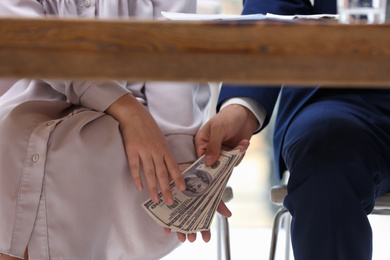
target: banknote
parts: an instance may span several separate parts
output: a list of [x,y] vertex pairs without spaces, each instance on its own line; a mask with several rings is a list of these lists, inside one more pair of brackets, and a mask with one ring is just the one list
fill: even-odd
[[167,205],[163,199],[161,192],[159,194],[159,202],[155,203],[150,199],[146,200],[142,205],[143,209],[159,224],[174,231],[178,231],[184,233],[193,233],[209,229],[217,208],[234,167],[236,165],[242,154],[238,149],[231,151],[222,151],[220,156],[217,162],[211,166],[204,165],[204,157],[201,157],[186,170],[183,173],[183,177],[186,183],[186,190],[181,191],[175,186],[174,181],[170,183],[174,199],[173,205]]

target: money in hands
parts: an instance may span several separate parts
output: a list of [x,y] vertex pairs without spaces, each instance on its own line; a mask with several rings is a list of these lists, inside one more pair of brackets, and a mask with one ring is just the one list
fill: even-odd
[[150,199],[141,204],[144,209],[159,225],[175,231],[188,234],[209,229],[218,205],[222,197],[223,193],[234,167],[240,158],[242,154],[238,149],[231,151],[222,151],[222,152],[217,162],[211,166],[204,165],[204,156],[201,157],[186,170],[182,173],[186,184],[186,190],[182,191],[176,188],[174,181],[170,184],[174,199],[173,205],[168,206],[163,199],[161,192],[159,194],[160,201],[156,204]]

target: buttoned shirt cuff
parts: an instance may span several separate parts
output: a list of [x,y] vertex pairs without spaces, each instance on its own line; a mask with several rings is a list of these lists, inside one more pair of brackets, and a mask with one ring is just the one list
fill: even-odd
[[267,113],[263,106],[260,103],[253,99],[248,97],[238,97],[236,98],[232,98],[228,99],[222,103],[220,110],[221,110],[225,107],[230,105],[235,104],[241,105],[247,108],[254,114],[258,121],[258,126],[255,132],[259,131],[265,120]]
[[84,92],[80,98],[80,103],[85,107],[91,108],[103,112],[118,99],[127,93],[131,93],[123,84],[118,81],[111,81],[109,82],[93,82],[91,86]]

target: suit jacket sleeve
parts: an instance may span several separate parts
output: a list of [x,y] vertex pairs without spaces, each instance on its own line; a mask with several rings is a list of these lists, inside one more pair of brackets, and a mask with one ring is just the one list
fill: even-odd
[[[251,86],[235,85],[223,84],[220,95],[217,109],[219,109],[223,101],[232,97],[249,97],[254,99],[263,106],[266,111],[267,115],[263,124],[260,130],[268,124],[280,91],[281,87],[275,86]],[[303,14],[310,14],[312,11],[312,7],[309,0],[246,0],[242,14],[246,15],[249,14],[256,14],[261,13],[263,14],[270,13],[282,15]],[[240,70],[245,68],[236,68]]]

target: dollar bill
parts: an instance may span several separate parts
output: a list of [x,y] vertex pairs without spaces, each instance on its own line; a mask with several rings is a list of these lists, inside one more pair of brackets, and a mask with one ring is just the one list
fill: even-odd
[[174,199],[173,205],[167,205],[163,199],[161,192],[159,194],[159,203],[154,203],[150,198],[141,205],[147,213],[159,224],[174,231],[178,231],[184,233],[193,233],[209,229],[217,208],[233,169],[241,156],[241,152],[237,149],[232,151],[222,151],[220,156],[217,162],[211,166],[204,165],[204,157],[200,158],[186,170],[183,173],[183,177],[186,183],[186,191],[181,191],[175,186],[174,181],[170,183]]

